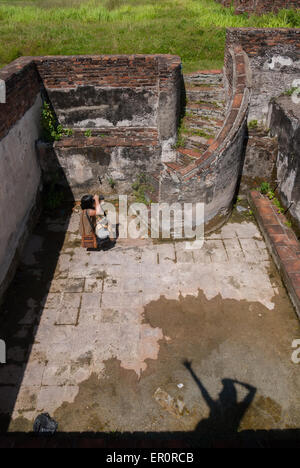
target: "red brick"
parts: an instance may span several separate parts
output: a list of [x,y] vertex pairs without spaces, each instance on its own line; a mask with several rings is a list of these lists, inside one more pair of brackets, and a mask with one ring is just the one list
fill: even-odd
[[286,235],[284,234],[270,234],[270,237],[273,242],[277,245],[288,245],[288,240]]
[[297,256],[294,250],[294,249],[291,248],[285,245],[278,245],[278,243],[275,247],[282,261],[289,259],[297,260]]
[[300,275],[295,274],[291,274],[290,277],[292,284],[292,285],[298,296],[300,299]]
[[234,97],[232,105],[232,108],[239,108],[242,102],[243,98],[243,94],[236,94]]
[[265,226],[267,230],[270,235],[273,234],[284,234],[284,230],[283,229],[280,225],[276,224],[274,225],[267,225]]
[[287,259],[283,261],[284,268],[286,269],[287,273],[296,273],[300,272],[300,259],[295,260],[291,260]]
[[270,203],[264,203],[266,204],[262,204],[259,208],[259,211],[260,215],[264,218],[264,222],[266,217],[273,217],[273,218],[275,221],[276,224],[277,220],[276,215],[274,215],[274,212],[272,207]]
[[260,193],[258,191],[254,190],[250,192],[252,199],[257,199],[261,197]]

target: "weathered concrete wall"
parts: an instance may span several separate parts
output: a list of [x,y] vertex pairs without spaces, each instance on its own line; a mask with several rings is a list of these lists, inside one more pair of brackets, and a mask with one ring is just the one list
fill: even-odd
[[253,179],[259,178],[269,180],[272,176],[276,163],[278,149],[277,138],[270,136],[269,130],[259,126],[256,128],[248,128],[246,152],[243,169],[243,176],[249,177]]
[[95,86],[83,86],[75,89],[71,88],[52,90],[48,88],[48,95],[59,120],[64,127],[81,128],[95,128],[129,126],[140,127],[156,127],[158,99],[156,90],[148,89],[136,89],[126,88],[126,84],[123,88],[102,88]]
[[239,14],[245,12],[252,14],[261,14],[271,12],[277,12],[282,9],[295,9],[300,8],[300,0],[232,0],[216,0],[224,6],[229,8],[233,4],[235,9],[235,13]]
[[40,183],[41,173],[36,154],[35,143],[39,136],[39,126],[41,107],[41,98],[39,94],[34,104],[10,130],[6,136],[0,140],[0,172],[1,176],[0,193],[0,233],[0,298],[12,276],[17,265],[17,257],[21,252],[30,228],[32,214],[35,208],[37,194]]
[[287,208],[293,202],[289,211],[297,223],[300,229],[300,116],[299,101],[293,102],[292,96],[283,96],[271,102],[269,112],[269,124],[272,135],[277,136],[278,140],[278,154],[276,163],[277,179],[279,184],[278,188],[282,202]]
[[[103,180],[102,189],[108,192],[112,190],[107,181],[111,177],[117,184],[115,190],[128,192],[137,174],[143,172],[150,173],[156,171],[164,160],[172,160],[175,156],[174,146],[177,134],[177,126],[180,110],[180,96],[182,81],[181,66],[179,57],[166,55],[141,55],[125,56],[114,56],[39,57],[35,60],[50,100],[60,123],[65,127],[74,130],[73,136],[62,140],[54,145],[54,151],[48,156],[52,161],[52,169],[58,165],[64,170],[65,180],[69,185],[75,198],[81,197],[83,192],[99,190],[98,176]],[[41,159],[45,175],[49,176],[49,164],[45,155],[45,149],[40,146],[41,150]],[[88,129],[90,136],[85,135]]]
[[300,40],[300,29],[276,29],[267,28],[263,29],[247,28],[231,28],[227,29],[226,50],[235,45],[240,45],[247,54],[249,60],[252,73],[252,90],[248,121],[255,120],[266,123],[268,111],[268,105],[271,98],[277,96],[293,87],[300,76],[300,52],[299,48]]
[[36,212],[36,202],[39,192],[41,173],[35,148],[35,143],[39,136],[40,132],[41,94],[41,82],[34,63],[29,58],[21,58],[0,70],[0,80],[5,83],[5,102],[0,104],[0,172],[1,176],[0,197],[0,299],[3,294],[17,267],[19,257],[28,235]]
[[135,127],[154,128],[158,130],[160,143],[164,151],[170,152],[172,144],[176,141],[177,122],[179,117],[180,108],[179,104],[182,79],[180,57],[168,55],[121,55],[111,56],[71,56],[41,57],[35,59],[39,71],[51,102],[61,124],[68,127],[93,129],[97,128],[101,129],[119,127]]
[[[45,180],[50,182],[56,175],[61,174],[61,180],[70,187],[75,198],[79,200],[84,192],[98,192],[100,188],[106,193],[117,191],[119,193],[127,193],[132,191],[132,184],[138,174],[153,170],[161,165],[161,147],[159,143],[157,130],[140,128],[120,128],[102,131],[102,136],[98,137],[99,131],[93,130],[91,137],[86,138],[81,131],[76,131],[73,138],[66,138],[56,143],[52,146],[39,142],[39,156]],[[109,177],[116,182],[116,186],[113,190],[109,183]],[[101,186],[98,180],[99,176],[101,180]]]

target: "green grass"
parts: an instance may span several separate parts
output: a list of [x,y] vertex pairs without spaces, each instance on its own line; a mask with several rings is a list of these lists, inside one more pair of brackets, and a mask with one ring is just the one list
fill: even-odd
[[224,8],[213,0],[27,0],[0,0],[0,68],[21,55],[70,54],[98,54],[167,53],[179,55],[182,59],[185,72],[203,68],[221,67],[223,63],[226,27],[300,27],[300,11],[283,10],[277,15],[270,14],[259,17],[243,15],[234,15],[231,8]]

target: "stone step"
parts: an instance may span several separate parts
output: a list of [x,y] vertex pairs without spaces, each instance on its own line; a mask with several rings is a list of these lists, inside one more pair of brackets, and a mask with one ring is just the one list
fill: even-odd
[[186,174],[188,166],[196,161],[200,161],[209,146],[214,140],[223,125],[225,113],[225,94],[223,86],[223,75],[220,70],[212,71],[208,71],[197,72],[192,74],[184,75],[187,102],[185,110],[185,115],[182,122],[181,136],[184,142],[182,147],[177,148],[177,158],[176,162],[165,163],[165,167],[168,172],[172,174],[182,175]]
[[185,166],[180,162],[168,162],[164,164],[166,165],[165,166],[169,169],[173,170],[174,171],[178,171],[183,167]]
[[204,143],[209,139],[214,138],[216,132],[215,132],[213,127],[211,126],[206,126],[206,130],[204,130],[203,126],[197,127],[197,128],[193,126],[187,122],[184,121],[184,132],[183,136],[187,138],[194,137],[194,136],[202,138]]
[[218,88],[214,87],[209,88],[205,87],[207,88],[200,88],[186,89],[186,94],[187,100],[193,102],[200,101],[211,102],[215,102],[219,103],[220,101],[224,106],[225,99],[224,90],[222,87]]
[[186,122],[185,125],[187,130],[189,131],[190,135],[194,136],[194,135],[203,137],[208,139],[216,136],[220,129],[220,127],[211,125],[207,125],[201,124],[197,125],[193,123]]
[[[201,153],[205,152],[207,148],[208,148],[210,143],[209,144],[205,143],[198,137],[190,137],[185,141],[184,148],[189,149],[193,149],[201,151]],[[209,140],[212,142],[213,140],[214,139]]]
[[184,120],[186,127],[196,129],[202,129],[203,131],[207,131],[208,134],[209,130],[214,132],[214,133],[218,132],[223,125],[224,121],[224,120],[217,119],[211,118],[200,118],[202,117],[197,115],[191,114],[192,115],[189,114],[185,116]]
[[196,116],[203,117],[213,118],[217,120],[221,120],[224,119],[224,108],[220,108],[212,106],[206,105],[201,105],[194,103],[189,103],[186,108],[186,112],[190,113]]
[[211,71],[203,71],[195,72],[190,74],[186,74],[184,75],[184,79],[185,83],[190,84],[202,84],[207,85],[214,84],[212,85],[222,84],[223,82],[223,75],[221,70],[218,70],[213,72]]
[[[179,147],[181,148],[177,148],[177,153],[178,157],[183,157],[190,158],[190,160],[196,160],[200,158],[202,156],[203,152],[199,150],[193,149],[185,148]],[[188,162],[188,159],[186,159],[186,162]]]

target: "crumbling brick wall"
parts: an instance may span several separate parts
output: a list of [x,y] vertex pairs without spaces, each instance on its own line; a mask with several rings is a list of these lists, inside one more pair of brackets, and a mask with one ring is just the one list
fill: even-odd
[[226,43],[226,51],[236,45],[240,45],[246,53],[248,57],[252,74],[251,95],[251,100],[248,121],[254,120],[266,122],[268,111],[269,102],[272,97],[276,97],[285,92],[292,87],[295,80],[300,78],[300,29],[272,28],[257,29],[255,28],[230,28],[227,30]]
[[229,8],[233,4],[236,13],[240,14],[246,12],[252,14],[258,14],[258,15],[270,12],[277,12],[282,9],[295,9],[300,8],[300,0],[232,0],[216,0],[224,6]]
[[181,64],[179,57],[168,55],[117,55],[113,56],[63,56],[34,58],[49,98],[60,123],[65,127],[73,129],[73,136],[66,138],[55,144],[52,156],[42,147],[41,152],[41,161],[46,164],[45,171],[49,176],[49,158],[53,162],[52,167],[55,171],[55,162],[61,166],[76,199],[84,192],[99,190],[99,176],[103,183],[102,188],[106,193],[112,190],[107,181],[113,179],[117,184],[116,188],[126,194],[131,188],[131,183],[140,172],[153,172],[160,166],[163,160],[171,160],[177,133],[177,124],[180,112]]
[[0,79],[4,81],[5,85],[6,102],[1,104],[0,105],[0,140],[5,137],[9,131],[15,124],[18,120],[22,118],[27,111],[32,107],[41,88],[41,82],[35,66],[31,59],[23,58],[13,62],[9,65],[0,70]]

